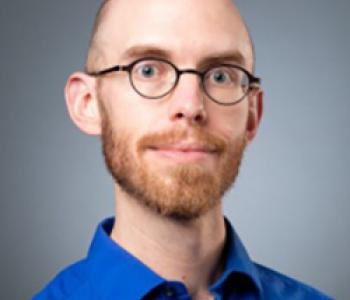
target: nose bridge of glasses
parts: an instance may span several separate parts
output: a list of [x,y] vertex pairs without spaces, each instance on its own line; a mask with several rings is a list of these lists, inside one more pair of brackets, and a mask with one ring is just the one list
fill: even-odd
[[197,75],[201,80],[203,76],[203,73],[195,69],[181,69],[183,70],[178,70],[178,76],[180,77],[182,75],[188,73],[186,74],[190,74]]
[[[202,85],[202,78],[203,76],[201,72],[195,69],[191,69],[176,69],[177,79],[174,85],[173,89],[172,100],[170,103],[169,108],[172,118],[179,120],[185,118],[195,122],[203,122],[206,118],[206,113],[203,101],[204,99],[202,93],[203,92]],[[195,75],[197,76],[192,76],[186,80],[181,82],[181,75],[185,74]]]
[[[188,68],[186,69],[177,70],[177,81],[174,86],[176,96],[175,97],[176,100],[171,103],[179,108],[184,115],[198,115],[202,114],[204,109],[203,102],[204,98],[202,93],[204,92],[202,79],[204,75],[199,70],[193,69]],[[181,76],[182,74],[196,75],[191,77],[179,84],[181,87],[177,86],[181,80]]]
[[189,74],[194,75],[198,77],[199,81],[196,82],[200,84],[199,85],[201,88],[203,84],[203,76],[202,72],[199,71],[195,69],[191,69],[189,68],[187,69],[177,70],[178,77],[177,84],[180,80],[182,75],[187,74]]
[[[181,75],[187,74],[191,74],[196,76],[197,78],[198,76],[196,83],[197,89],[196,87],[197,92],[195,93],[201,93],[203,86],[203,73],[195,69],[188,68],[186,69],[180,69],[182,70],[177,69],[177,80],[175,83],[176,87],[179,83],[181,78]],[[189,84],[192,85],[193,83]],[[174,87],[175,89],[175,86]]]

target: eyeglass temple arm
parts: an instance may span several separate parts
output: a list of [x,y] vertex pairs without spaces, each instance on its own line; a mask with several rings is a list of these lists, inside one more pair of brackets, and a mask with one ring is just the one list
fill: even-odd
[[124,70],[124,67],[122,66],[116,65],[118,66],[114,66],[110,68],[105,69],[100,71],[94,72],[86,72],[88,75],[93,76],[102,76],[109,73]]
[[252,74],[250,80],[251,78],[251,84],[254,85],[260,85],[261,83],[261,78],[253,76]]

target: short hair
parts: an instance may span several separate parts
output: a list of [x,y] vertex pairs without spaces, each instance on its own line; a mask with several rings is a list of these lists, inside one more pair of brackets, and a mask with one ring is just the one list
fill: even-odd
[[[95,71],[94,69],[96,66],[97,62],[101,59],[103,54],[97,38],[98,36],[98,31],[105,17],[108,4],[113,0],[102,0],[102,3],[100,5],[95,17],[93,28],[90,39],[87,58],[86,60],[85,69],[87,72],[91,71]],[[256,58],[255,47],[251,33],[251,32],[246,22],[242,16],[241,17],[242,21],[247,32],[249,38],[249,42],[251,46],[252,58],[252,68],[253,74],[255,71]],[[230,1],[234,4],[234,0]]]
[[96,63],[99,59],[99,56],[102,55],[99,44],[97,38],[98,34],[97,34],[101,24],[103,21],[105,17],[107,9],[107,4],[112,1],[110,0],[103,0],[99,7],[99,8],[96,14],[90,38],[87,57],[86,59],[85,70],[88,71],[92,71],[93,68]]

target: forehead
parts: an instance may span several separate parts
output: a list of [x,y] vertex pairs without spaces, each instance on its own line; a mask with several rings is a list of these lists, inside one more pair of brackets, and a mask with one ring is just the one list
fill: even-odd
[[111,0],[106,7],[103,20],[98,31],[98,41],[109,63],[118,61],[133,48],[138,47],[164,50],[171,55],[174,60],[180,63],[193,63],[193,61],[230,52],[243,54],[248,68],[252,63],[252,52],[248,34],[239,13],[231,1],[226,0]]

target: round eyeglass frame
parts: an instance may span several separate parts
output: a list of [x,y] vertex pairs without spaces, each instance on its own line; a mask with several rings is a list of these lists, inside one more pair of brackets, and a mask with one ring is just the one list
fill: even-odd
[[[103,76],[110,73],[115,72],[119,72],[123,71],[128,72],[129,81],[136,93],[145,98],[150,99],[159,99],[164,97],[173,91],[176,87],[179,81],[181,75],[187,73],[193,74],[199,76],[201,80],[200,84],[202,88],[205,93],[211,100],[220,105],[228,106],[236,104],[242,101],[255,86],[261,84],[261,79],[258,77],[256,77],[240,65],[236,64],[221,63],[215,64],[201,71],[194,69],[180,69],[171,62],[165,59],[156,57],[144,57],[134,61],[129,64],[125,65],[116,65],[112,67],[104,69],[100,71],[92,72],[85,72],[90,76],[96,77]],[[173,68],[175,72],[176,76],[175,80],[172,86],[169,90],[158,96],[149,96],[144,94],[138,90],[133,81],[132,76],[132,72],[134,67],[139,63],[148,60],[159,61],[167,64]],[[221,102],[216,99],[210,95],[206,88],[204,82],[206,74],[213,69],[217,68],[219,67],[226,67],[235,68],[243,72],[247,76],[248,82],[248,87],[243,96],[236,100],[232,102]]]

